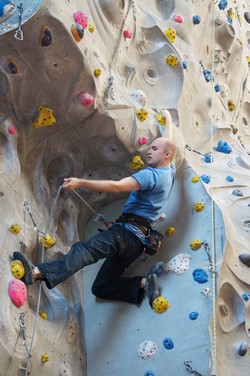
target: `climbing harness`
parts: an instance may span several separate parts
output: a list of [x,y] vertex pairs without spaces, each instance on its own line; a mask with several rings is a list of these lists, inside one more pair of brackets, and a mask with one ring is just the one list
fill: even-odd
[[192,361],[187,360],[187,361],[184,362],[184,364],[186,368],[187,371],[191,374],[197,376],[202,376],[201,374],[193,369],[191,365]]
[[19,14],[19,21],[18,28],[15,33],[14,37],[18,40],[22,41],[23,39],[23,32],[21,28],[22,22],[23,6],[23,5],[21,2],[19,6],[18,4],[17,7]]
[[23,344],[27,352],[29,357],[31,357],[31,355],[27,346],[26,341],[25,328],[26,330],[25,319],[25,313],[21,313],[19,317],[19,324],[20,330],[19,330],[21,337],[22,335],[23,340]]

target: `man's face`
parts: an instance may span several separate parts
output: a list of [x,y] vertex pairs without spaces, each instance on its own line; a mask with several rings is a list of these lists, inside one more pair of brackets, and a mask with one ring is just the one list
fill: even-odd
[[147,152],[147,157],[146,157],[148,165],[151,167],[160,167],[166,160],[168,153],[167,151],[166,153],[166,148],[164,144],[161,139],[155,139],[150,146],[148,151]]

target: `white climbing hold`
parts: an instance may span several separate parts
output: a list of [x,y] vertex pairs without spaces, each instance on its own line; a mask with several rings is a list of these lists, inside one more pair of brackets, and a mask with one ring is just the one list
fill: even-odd
[[155,342],[148,340],[149,341],[145,341],[140,344],[138,351],[139,356],[143,359],[148,359],[152,357],[153,357],[157,350],[157,346]]
[[171,271],[178,275],[185,273],[189,268],[189,265],[191,258],[190,254],[182,253],[176,256],[167,263],[164,266],[164,272]]
[[143,107],[145,107],[147,102],[147,97],[145,93],[141,90],[137,89],[139,90],[134,90],[129,93],[130,97],[137,102]]

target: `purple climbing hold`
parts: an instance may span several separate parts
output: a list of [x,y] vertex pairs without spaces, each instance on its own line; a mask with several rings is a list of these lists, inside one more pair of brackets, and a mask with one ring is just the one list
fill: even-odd
[[199,313],[195,311],[193,313],[192,311],[189,315],[189,317],[191,320],[195,320],[198,319]]
[[219,152],[226,153],[224,154],[229,154],[233,151],[232,150],[229,144],[228,143],[228,142],[221,140],[218,142],[217,149],[215,149]]
[[174,344],[172,339],[170,338],[166,338],[163,340],[163,344],[166,349],[170,350],[174,348]]
[[193,277],[195,281],[202,284],[207,282],[208,280],[208,276],[205,270],[201,269],[195,269],[192,274],[193,274]]

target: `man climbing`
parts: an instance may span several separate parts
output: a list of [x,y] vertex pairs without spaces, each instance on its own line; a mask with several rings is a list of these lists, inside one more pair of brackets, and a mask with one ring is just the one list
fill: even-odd
[[106,258],[99,271],[92,287],[93,294],[99,298],[123,301],[140,305],[146,292],[149,298],[149,303],[152,307],[153,300],[160,295],[157,280],[157,271],[148,273],[147,277],[139,276],[127,278],[121,276],[128,266],[140,256],[147,245],[152,225],[162,212],[162,208],[168,199],[174,183],[175,173],[174,159],[176,148],[171,140],[172,134],[172,124],[169,112],[168,134],[169,138],[163,137],[156,138],[149,147],[146,158],[148,167],[134,174],[119,181],[107,180],[89,180],[72,177],[64,179],[63,189],[74,190],[81,187],[87,189],[108,192],[131,192],[118,219],[110,228],[94,236],[85,242],[75,242],[68,253],[50,262],[40,264],[33,266],[23,254],[18,252],[13,252],[13,258],[19,260],[23,263],[25,270],[24,282],[29,285],[40,279],[44,281],[49,289],[54,287],[87,265],[92,264],[103,258]]

